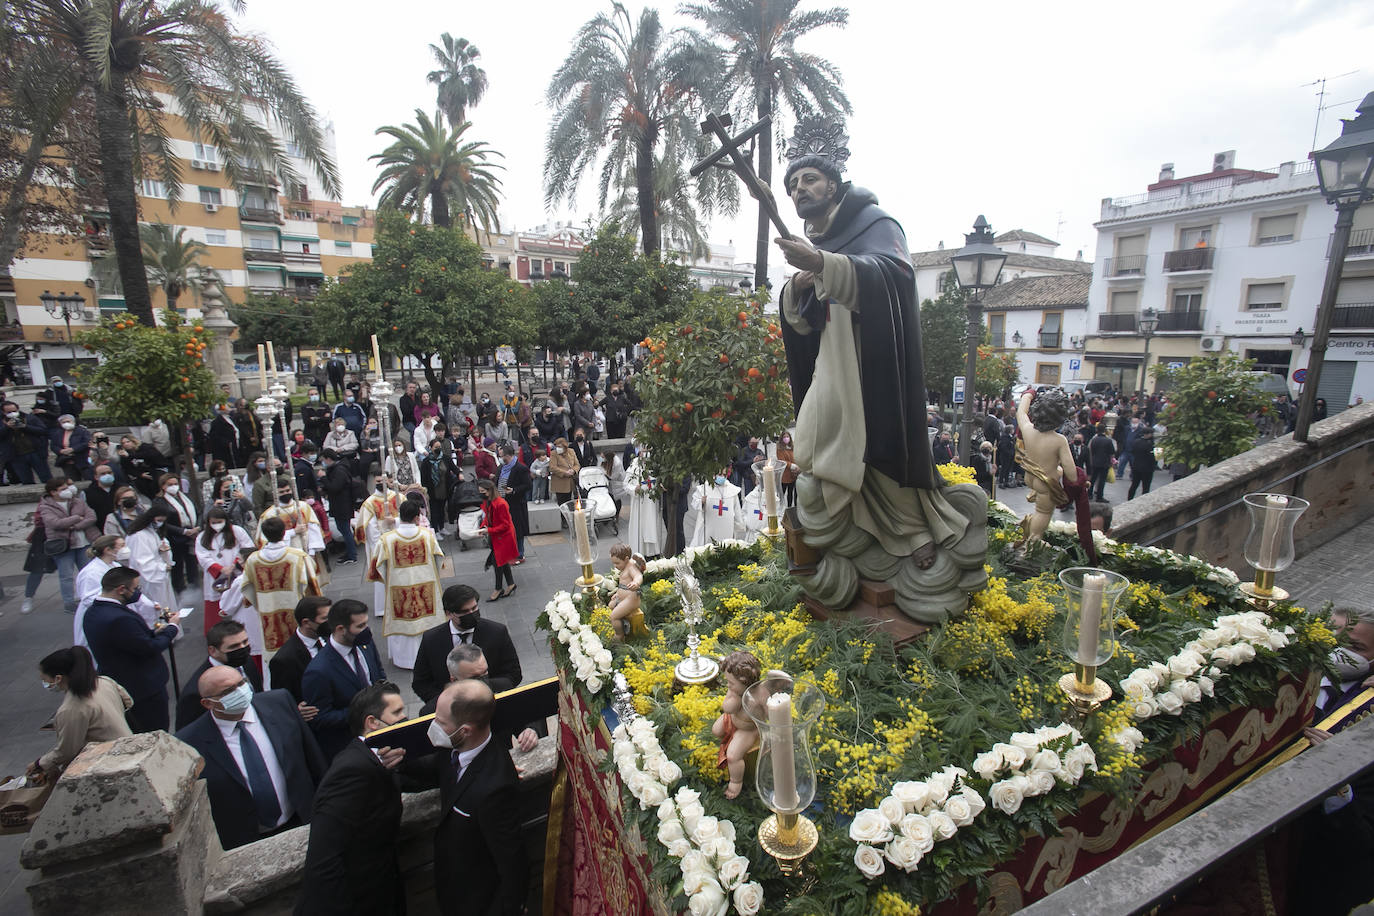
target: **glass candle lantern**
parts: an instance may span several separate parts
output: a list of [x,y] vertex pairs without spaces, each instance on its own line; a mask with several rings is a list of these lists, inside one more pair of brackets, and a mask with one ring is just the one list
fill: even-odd
[[1286,569],[1295,559],[1294,528],[1297,521],[1310,505],[1308,501],[1297,497],[1271,493],[1246,494],[1243,499],[1250,516],[1250,528],[1243,550],[1245,561],[1258,571],[1272,573]]
[[1072,567],[1062,571],[1059,576],[1067,612],[1064,624],[1062,646],[1066,655],[1078,665],[1095,668],[1113,658],[1116,644],[1115,605],[1130,584],[1128,579],[1112,571],[1091,567]]
[[765,528],[764,533],[770,536],[778,536],[783,534],[779,524],[780,512],[780,498],[782,491],[782,477],[787,467],[786,463],[775,459],[769,459],[764,462],[753,464],[753,470],[757,484],[761,492],[761,507],[764,514]]
[[824,695],[813,686],[796,691],[793,679],[783,672],[773,671],[745,691],[742,701],[743,709],[758,726],[763,740],[757,764],[756,787],[765,805],[779,814],[794,815],[806,809],[815,798],[817,777],[811,750],[810,731],[826,707]]
[[593,587],[599,579],[592,570],[596,559],[598,542],[594,515],[590,508],[579,500],[571,500],[560,506],[574,560],[582,568],[582,575],[577,581],[578,586],[585,589]]

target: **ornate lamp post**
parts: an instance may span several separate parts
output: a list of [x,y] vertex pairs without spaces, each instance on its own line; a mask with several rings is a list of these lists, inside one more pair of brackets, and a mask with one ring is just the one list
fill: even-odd
[[1336,207],[1337,216],[1317,320],[1312,339],[1310,358],[1294,432],[1294,441],[1306,442],[1313,414],[1339,286],[1355,213],[1362,204],[1374,199],[1374,188],[1370,185],[1374,177],[1374,92],[1370,92],[1357,109],[1358,117],[1344,121],[1341,136],[1324,148],[1308,155],[1315,163],[1320,188],[1327,201]]
[[77,355],[71,329],[71,316],[81,314],[85,306],[85,300],[83,296],[60,293],[54,296],[47,289],[39,298],[45,309],[54,317],[59,317],[64,321],[66,328],[66,338],[71,350],[73,364],[77,360]]
[[1144,350],[1138,389],[1139,394],[1144,397],[1148,370],[1150,343],[1159,323],[1159,319],[1156,310],[1151,307],[1147,307],[1142,310],[1139,320],[1138,326],[1144,338]]
[[959,463],[968,465],[975,424],[973,413],[973,396],[976,376],[977,348],[981,338],[982,320],[982,293],[996,284],[1007,256],[1001,249],[992,244],[993,234],[984,216],[980,214],[974,224],[974,231],[966,235],[966,245],[951,257],[960,287],[973,293],[968,303],[967,358],[962,423],[959,445]]

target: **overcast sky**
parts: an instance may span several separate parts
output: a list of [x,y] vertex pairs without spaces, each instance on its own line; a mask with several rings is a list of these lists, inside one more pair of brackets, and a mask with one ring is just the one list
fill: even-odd
[[[853,106],[848,177],[876,192],[883,206],[904,225],[912,250],[959,245],[979,212],[1000,232],[1019,227],[1058,239],[1060,257],[1092,256],[1101,198],[1142,193],[1165,161],[1175,163],[1179,177],[1210,170],[1212,153],[1235,148],[1238,167],[1262,168],[1307,157],[1317,114],[1316,79],[1331,79],[1316,146],[1326,145],[1374,82],[1374,3],[1357,0],[1158,0],[1152,3],[1057,2],[907,3],[853,0],[848,28],[816,33],[800,46],[837,64]],[[579,0],[529,0],[516,4],[459,4],[434,0],[249,0],[244,26],[267,36],[322,116],[335,124],[345,203],[373,203],[374,166],[367,157],[384,147],[375,127],[412,121],[415,107],[434,110],[434,90],[424,77],[434,65],[427,46],[446,30],[479,46],[490,92],[470,114],[472,135],[506,154],[502,228],[527,229],[551,220],[583,221],[597,209],[592,175],[576,206],[546,214],[542,193],[543,149],[550,116],[543,94],[579,25],[610,5]],[[715,219],[710,240],[735,243],[739,260],[751,260],[755,210],[748,199],[741,217]],[[658,7],[669,24],[688,24],[665,2]]]

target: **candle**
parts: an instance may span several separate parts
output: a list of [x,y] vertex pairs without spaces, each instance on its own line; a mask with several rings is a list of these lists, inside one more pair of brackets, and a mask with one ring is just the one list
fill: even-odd
[[1107,578],[1104,574],[1089,573],[1084,575],[1082,587],[1079,635],[1078,662],[1086,666],[1095,666],[1099,648],[1103,595]]
[[260,343],[257,347],[257,351],[259,366],[260,381],[262,392],[265,393],[268,387],[265,364],[266,360],[264,346]]
[[371,342],[375,367],[375,371],[380,374],[382,370],[380,356],[377,334],[371,334]]
[[274,344],[270,340],[266,342],[268,362],[268,370],[270,378],[275,380],[277,373],[277,364],[275,358]]
[[1261,541],[1258,567],[1263,570],[1272,570],[1276,569],[1279,553],[1279,540],[1281,536],[1281,524],[1283,511],[1288,507],[1288,498],[1278,495],[1267,495],[1265,499],[1265,515]]
[[574,525],[576,537],[577,555],[578,562],[584,564],[593,562],[593,557],[587,523],[586,513],[581,504],[578,500],[574,505]]
[[763,475],[765,511],[768,518],[773,519],[777,517],[777,498],[775,474],[775,467],[771,459],[765,466]]
[[774,784],[773,810],[792,814],[798,805],[794,759],[791,694],[780,692],[771,695],[766,702],[770,730],[769,739],[772,749],[772,768]]

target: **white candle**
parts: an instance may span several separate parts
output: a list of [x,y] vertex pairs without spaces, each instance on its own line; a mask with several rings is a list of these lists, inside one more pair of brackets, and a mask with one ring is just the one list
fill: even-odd
[[587,524],[586,513],[579,500],[574,507],[574,523],[578,556],[578,562],[584,564],[592,562],[593,558]]
[[1081,665],[1095,666],[1099,648],[1103,595],[1107,579],[1106,575],[1089,573],[1083,577],[1079,634],[1078,660]]
[[374,333],[371,337],[371,342],[375,366],[375,370],[380,376],[382,369],[378,341],[377,337]]
[[268,361],[268,370],[269,376],[272,380],[276,380],[277,370],[277,366],[275,358],[274,346],[273,342],[269,340],[266,344]]
[[266,393],[268,386],[266,371],[266,357],[263,344],[258,344],[257,349],[261,389],[263,393]]
[[771,519],[776,518],[778,514],[777,507],[777,497],[775,477],[775,466],[770,459],[764,468],[764,498],[766,515]]
[[774,782],[773,808],[778,811],[792,813],[798,806],[798,799],[794,761],[792,707],[791,694],[780,692],[771,695],[766,702],[770,729],[769,740],[772,747],[772,766]]
[[1288,507],[1288,498],[1278,495],[1267,495],[1265,501],[1266,509],[1261,541],[1259,567],[1264,570],[1274,570],[1277,564],[1279,553],[1279,539],[1281,535],[1281,524],[1283,511]]

